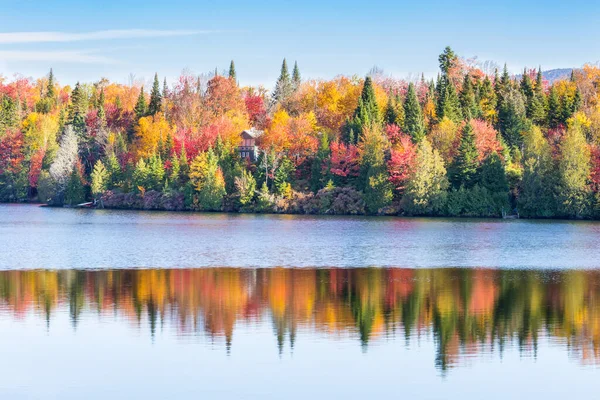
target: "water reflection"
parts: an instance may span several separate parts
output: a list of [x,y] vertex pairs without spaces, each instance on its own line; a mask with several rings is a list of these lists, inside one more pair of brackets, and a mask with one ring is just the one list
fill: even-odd
[[149,329],[153,336],[161,326],[169,326],[178,337],[205,334],[228,349],[235,348],[234,331],[248,324],[271,323],[281,352],[287,343],[293,348],[295,342],[316,335],[354,340],[367,354],[372,343],[385,345],[385,340],[405,340],[409,343],[428,341],[435,343],[435,366],[441,370],[460,365],[470,358],[503,351],[507,348],[518,349],[524,357],[536,357],[540,340],[543,336],[581,363],[594,364],[600,363],[600,271],[533,271],[474,269],[389,269],[370,268],[350,269],[291,269],[287,268],[259,269],[211,268],[207,269],[186,269],[17,271],[0,271],[0,323],[32,317],[45,320],[49,330],[56,314],[68,312],[75,330],[86,314],[98,314],[100,319],[126,321],[135,329]]

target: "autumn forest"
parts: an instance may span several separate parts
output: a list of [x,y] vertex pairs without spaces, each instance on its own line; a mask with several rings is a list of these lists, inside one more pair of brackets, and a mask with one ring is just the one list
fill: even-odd
[[[0,202],[36,201],[55,206],[74,206],[87,202],[106,208],[321,214],[362,214],[497,217],[600,219],[600,67],[589,65],[573,70],[570,77],[546,82],[540,68],[526,69],[519,75],[510,75],[507,67],[491,70],[459,56],[448,46],[439,56],[439,74],[433,79],[398,80],[375,69],[364,78],[340,76],[330,80],[303,80],[299,66],[283,62],[278,80],[270,91],[262,87],[240,87],[233,60],[227,70],[198,75],[185,72],[171,85],[156,74],[151,85],[133,79],[126,85],[105,80],[64,87],[52,71],[39,79],[0,77]],[[240,151],[243,130],[257,133],[250,153]]]

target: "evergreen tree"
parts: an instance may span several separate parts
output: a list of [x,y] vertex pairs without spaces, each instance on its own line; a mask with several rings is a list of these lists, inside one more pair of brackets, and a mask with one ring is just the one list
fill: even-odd
[[479,100],[479,105],[481,109],[482,115],[488,122],[495,122],[496,116],[497,99],[495,90],[492,83],[490,79],[486,76],[481,86],[478,94]]
[[285,57],[282,63],[280,75],[276,83],[274,90],[272,94],[271,103],[271,107],[281,104],[285,107],[286,104],[293,92],[293,88],[291,78],[288,69]]
[[330,160],[330,145],[328,136],[325,132],[320,135],[319,149],[312,161],[311,168],[310,187],[312,192],[315,193],[324,187],[327,181],[331,179],[329,168],[327,164]]
[[397,123],[398,115],[392,96],[389,96],[384,115],[384,122],[389,125]]
[[559,96],[555,86],[553,85],[550,89],[548,97],[548,110],[547,114],[548,126],[551,128],[556,128],[561,124],[562,120],[562,115],[561,104]]
[[154,115],[158,113],[162,110],[162,95],[161,95],[159,82],[157,73],[155,75],[153,85],[150,96],[150,102],[148,108],[148,115]]
[[493,193],[502,193],[506,196],[508,196],[509,187],[504,167],[498,153],[494,152],[485,159],[481,166],[479,174],[479,185]]
[[69,112],[68,117],[69,121],[72,121],[79,115],[85,114],[87,110],[87,101],[80,85],[78,81],[71,93],[71,103],[69,107]]
[[97,110],[98,108],[98,118],[99,120],[101,125],[104,126],[106,125],[106,121],[105,102],[105,98],[104,89],[101,89],[101,92],[98,99]]
[[414,84],[410,82],[404,104],[404,131],[412,137],[414,143],[418,143],[425,137],[425,127],[421,107],[418,100],[415,89]]
[[85,202],[85,188],[83,184],[83,178],[79,169],[76,167],[72,169],[64,194],[64,204],[72,206]]
[[469,74],[466,74],[463,81],[463,86],[460,95],[460,101],[462,109],[462,113],[466,119],[477,118],[481,117],[481,111],[478,103],[476,97],[471,78]]
[[142,87],[139,93],[139,95],[136,104],[134,108],[134,112],[136,116],[137,119],[139,119],[146,116],[147,115],[148,109],[144,92],[144,88]]
[[451,166],[449,173],[451,182],[454,188],[458,188],[464,185],[466,188],[470,188],[477,182],[478,162],[478,152],[475,143],[475,135],[470,122],[466,122],[463,128],[461,136],[460,144],[458,149],[458,153]]
[[364,83],[357,107],[354,112],[353,118],[346,124],[345,129],[349,143],[354,143],[354,141],[350,141],[350,132],[352,132],[355,141],[359,140],[367,127],[380,127],[383,121],[379,108],[377,104],[373,84],[371,78],[367,76]]
[[168,86],[166,77],[165,77],[163,82],[163,86],[162,95],[163,100],[167,98],[168,94]]
[[450,47],[446,47],[438,59],[442,74],[438,77],[437,94],[438,92],[437,101],[436,112],[438,120],[442,120],[445,116],[455,122],[459,122],[462,118],[461,107],[461,103],[453,83],[451,81],[449,75],[450,69],[456,62],[458,58]]
[[525,99],[520,91],[509,84],[506,89],[501,91],[498,104],[498,119],[497,126],[508,146],[515,148],[520,146],[522,140],[521,136],[523,131],[527,129],[526,112]]
[[292,75],[292,83],[294,90],[296,90],[300,87],[301,81],[301,75],[298,66],[297,62],[295,62]]
[[535,84],[533,96],[530,101],[527,105],[527,115],[535,124],[540,125],[545,125],[547,120],[547,102],[543,87],[542,72],[541,73],[541,66],[538,70]]
[[96,198],[103,194],[107,190],[110,179],[110,174],[102,162],[103,161],[98,160],[95,165],[90,177],[91,179],[91,189],[92,193]]
[[450,69],[456,61],[458,57],[451,48],[447,46],[438,58],[439,64],[443,75],[447,75]]
[[437,108],[436,107],[438,121],[446,117],[455,122],[458,122],[462,119],[461,106],[460,100],[457,94],[454,86],[447,76],[442,76],[441,80]]
[[51,67],[48,77],[48,81],[46,93],[46,98],[54,100],[56,95],[55,88],[55,81],[52,68]]
[[233,60],[231,60],[230,64],[228,77],[232,80],[232,81],[237,82],[237,77],[236,72],[235,65]]

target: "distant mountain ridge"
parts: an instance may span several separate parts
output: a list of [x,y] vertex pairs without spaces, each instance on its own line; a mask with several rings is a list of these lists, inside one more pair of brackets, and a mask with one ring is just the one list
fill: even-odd
[[547,80],[550,84],[556,81],[570,78],[571,74],[574,69],[572,68],[560,68],[558,69],[553,69],[542,72],[542,76],[544,80]]
[[[570,79],[571,74],[574,68],[558,68],[556,69],[547,70],[542,72],[542,78],[550,84],[560,80]],[[518,74],[518,75],[513,76],[519,80],[522,78],[522,74]]]

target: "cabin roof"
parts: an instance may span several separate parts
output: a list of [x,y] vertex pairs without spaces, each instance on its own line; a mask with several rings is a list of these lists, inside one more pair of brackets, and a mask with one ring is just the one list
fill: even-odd
[[250,128],[243,131],[242,130],[242,135],[246,135],[250,137],[255,139],[263,135],[264,132],[260,130],[258,130],[254,128]]

